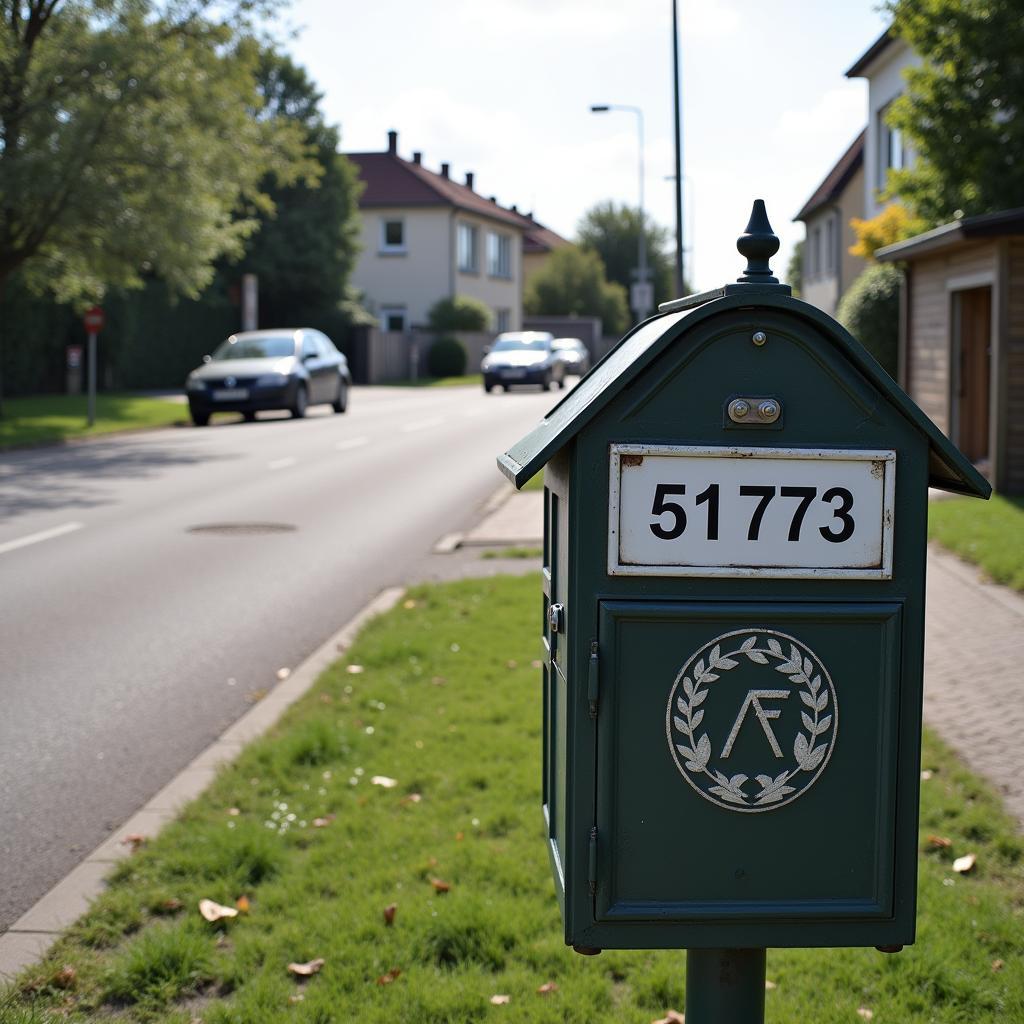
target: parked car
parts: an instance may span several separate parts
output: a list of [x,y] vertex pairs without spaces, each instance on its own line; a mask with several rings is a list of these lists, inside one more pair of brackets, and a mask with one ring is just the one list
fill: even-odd
[[556,384],[561,388],[565,387],[566,365],[552,347],[554,337],[550,332],[524,331],[499,333],[493,345],[486,353],[481,364],[484,390],[488,392],[497,385],[507,392],[512,385],[538,385],[549,390]]
[[589,351],[581,339],[572,337],[555,338],[551,346],[565,364],[567,373],[583,377],[582,376],[590,370],[591,363]]
[[204,357],[204,364],[189,374],[185,386],[192,420],[196,426],[207,426],[212,412],[225,411],[241,412],[246,420],[253,420],[259,410],[287,409],[295,419],[303,417],[309,405],[330,403],[335,412],[345,413],[352,379],[346,358],[323,332],[308,328],[284,328],[244,332],[232,335],[209,356]]

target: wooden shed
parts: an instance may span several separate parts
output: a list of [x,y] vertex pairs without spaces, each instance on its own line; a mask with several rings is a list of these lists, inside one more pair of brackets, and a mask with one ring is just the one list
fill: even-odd
[[900,338],[899,381],[916,403],[1003,493],[1024,493],[1024,208],[961,219],[877,251],[878,260],[903,263],[906,270]]

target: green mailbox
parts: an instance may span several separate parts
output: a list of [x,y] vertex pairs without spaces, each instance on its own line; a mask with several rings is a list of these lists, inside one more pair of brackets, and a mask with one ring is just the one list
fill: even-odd
[[517,487],[545,468],[543,732],[543,802],[550,856],[567,942],[583,953],[608,948],[748,949],[771,946],[900,946],[914,941],[928,487],[988,497],[986,481],[841,325],[779,285],[767,264],[779,245],[759,200],[738,246],[749,265],[736,284],[662,305],[661,313],[633,329],[528,435],[498,458],[501,469]]

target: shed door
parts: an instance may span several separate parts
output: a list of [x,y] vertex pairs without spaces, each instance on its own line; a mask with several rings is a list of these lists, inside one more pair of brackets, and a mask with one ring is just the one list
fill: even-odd
[[600,615],[601,683],[598,723],[598,848],[596,918],[607,921],[698,921],[733,917],[885,919],[893,914],[894,831],[899,727],[900,605],[896,603],[682,602],[603,602]]
[[956,426],[955,441],[968,458],[977,463],[989,457],[989,407],[991,360],[991,287],[987,286],[954,293],[954,399]]

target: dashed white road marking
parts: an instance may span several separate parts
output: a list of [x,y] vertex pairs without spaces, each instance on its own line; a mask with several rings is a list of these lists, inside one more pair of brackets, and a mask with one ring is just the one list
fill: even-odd
[[443,417],[435,417],[407,424],[401,429],[406,433],[425,429],[439,425],[444,422]]
[[337,442],[335,446],[335,450],[342,451],[351,450],[368,444],[369,440],[367,437],[356,437]]
[[61,536],[81,529],[84,525],[79,522],[70,522],[57,527],[42,531],[0,544],[0,554]]
[[271,461],[267,465],[269,470],[277,470],[289,467],[296,464],[298,460],[294,457],[284,457],[279,459]]

